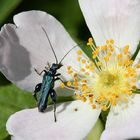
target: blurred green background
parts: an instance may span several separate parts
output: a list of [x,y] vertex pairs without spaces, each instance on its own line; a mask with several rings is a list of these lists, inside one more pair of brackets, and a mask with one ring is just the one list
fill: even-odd
[[[34,10],[42,10],[47,12],[51,14],[55,17],[62,23],[73,38],[78,42],[82,40],[87,40],[87,38],[91,36],[90,35],[88,28],[86,26],[84,19],[80,10],[79,5],[77,0],[26,0],[0,0],[0,24],[1,28],[5,23],[12,23],[13,21],[13,15],[23,11]],[[0,75],[0,140],[9,140],[10,138],[7,132],[6,131],[5,124],[9,116],[15,112],[21,110],[25,108],[35,107],[36,103],[34,99],[31,94],[21,90],[14,85],[9,82],[5,78],[1,73]],[[100,131],[102,131],[102,126],[100,121],[96,124],[100,124],[101,127],[96,130],[97,129],[94,130],[97,135],[97,140],[99,139]],[[94,140],[96,140],[95,135],[94,136]],[[93,137],[93,134],[89,134]]]

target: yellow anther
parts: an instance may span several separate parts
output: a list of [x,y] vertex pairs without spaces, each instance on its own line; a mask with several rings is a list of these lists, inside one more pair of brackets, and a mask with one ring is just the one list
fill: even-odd
[[140,68],[140,64],[138,64],[137,63],[136,68]]
[[64,88],[65,86],[64,82],[63,84],[62,82],[60,85],[61,88]]
[[104,59],[106,62],[109,61],[109,56],[105,56]]
[[123,58],[122,57],[122,54],[118,54],[117,57],[119,59]]
[[133,60],[127,60],[124,62],[126,67],[127,66],[128,66],[133,64]]
[[112,47],[110,47],[111,52],[114,52],[114,48]]
[[88,98],[91,105],[93,102],[93,97],[90,97]]
[[77,82],[78,82],[78,77],[74,77],[74,81]]
[[67,68],[69,71],[72,67],[71,66],[67,66]]
[[88,89],[87,85],[85,84],[83,84],[81,90],[84,91]]
[[134,73],[131,73],[130,76],[135,78],[136,77],[138,76]]
[[123,62],[121,61],[119,61],[118,64],[119,66],[123,66]]
[[87,83],[87,80],[86,79],[82,79],[81,82],[83,83]]
[[67,84],[67,86],[71,86],[72,85],[71,81],[68,81]]
[[78,74],[76,73],[74,73],[73,77],[74,75],[74,78],[77,78]]
[[98,66],[101,66],[102,64],[99,60],[97,63]]
[[97,56],[98,55],[93,55],[92,57],[94,60]]
[[83,93],[82,96],[87,97],[89,95],[87,93]]
[[72,74],[74,72],[72,70],[68,70],[67,72],[68,74]]
[[137,83],[135,82],[138,80],[135,79],[131,80],[133,83]]
[[81,62],[84,64],[86,63],[86,60],[84,59],[83,58]]
[[105,45],[103,46],[101,46],[101,50],[103,51],[107,50],[107,46]]
[[113,54],[110,52],[108,52],[107,55],[109,57]]
[[85,68],[88,69],[91,67],[88,65],[86,65]]
[[106,99],[102,96],[99,96],[96,101],[99,103],[106,101],[104,100]]
[[111,49],[113,48],[112,45],[109,44],[108,47],[108,49],[112,50]]
[[78,82],[73,82],[73,85],[76,87],[78,87],[79,83],[78,85]]
[[78,57],[77,60],[79,63],[81,59],[81,57]]
[[96,66],[91,66],[90,69],[90,71],[94,71],[95,67]]
[[92,109],[96,109],[96,105],[94,104],[92,104]]
[[88,46],[92,46],[93,44],[93,38],[90,37],[88,40],[87,44]]
[[134,73],[135,71],[132,67],[128,67],[127,69],[128,73]]
[[111,104],[114,106],[118,105],[117,104],[116,99],[114,98],[112,98]]
[[99,52],[100,51],[96,50],[92,52],[93,56],[92,56],[94,60],[96,58]]
[[76,94],[76,98],[84,102],[86,101],[86,97],[82,96],[84,95]]
[[85,99],[87,98],[82,96],[81,99],[83,102],[86,102],[87,99]]
[[132,91],[130,90],[128,91],[127,92],[128,95],[132,95]]
[[80,71],[82,72],[85,72],[85,69],[83,68],[82,67]]
[[77,53],[78,55],[82,55],[82,51],[80,50],[78,50]]
[[132,86],[132,89],[135,90],[138,88],[136,86]]
[[108,107],[105,105],[101,107],[102,111],[107,111]]
[[126,45],[123,49],[124,54],[128,54],[129,49],[129,45]]
[[110,43],[113,44],[114,44],[115,41],[112,39],[110,39]]

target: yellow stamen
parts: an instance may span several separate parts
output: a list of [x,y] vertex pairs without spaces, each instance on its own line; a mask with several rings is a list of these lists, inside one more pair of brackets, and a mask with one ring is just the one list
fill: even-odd
[[89,37],[91,38],[88,39],[87,46],[92,46],[93,44],[93,38]]
[[62,82],[60,85],[61,88],[64,88],[65,86],[64,82],[63,84]]
[[129,46],[130,45],[126,45],[123,49],[124,54],[128,54]]
[[115,41],[112,39],[110,39],[110,43],[113,44],[114,44]]
[[82,55],[82,51],[80,50],[78,50],[77,53],[78,55]]
[[67,86],[71,86],[72,85],[71,81],[68,81],[67,84]]
[[84,59],[82,59],[82,63],[85,64],[86,62],[86,60]]
[[[138,69],[136,68],[140,68],[140,64],[135,64],[131,59],[132,57],[129,52],[129,45],[127,45],[121,49],[118,49],[119,47],[121,48],[121,46],[116,46],[115,42],[113,39],[106,40],[105,44],[104,45],[95,47],[93,43],[93,39],[89,38],[87,45],[89,45],[92,49],[93,50],[92,54],[93,60],[86,59],[81,53],[77,53],[78,55],[78,60],[80,64],[80,72],[79,72],[75,74],[74,69],[70,68],[72,67],[67,68],[68,72],[69,73],[70,73],[73,78],[72,82],[68,81],[66,86],[73,86],[71,87],[75,89],[77,99],[78,99],[84,102],[88,101],[88,102],[92,107],[93,109],[98,108],[99,108],[103,111],[104,111],[108,110],[111,106],[115,106],[120,104],[123,103],[128,103],[134,95],[133,93],[137,88],[136,86],[138,78]],[[115,47],[117,48],[116,50]],[[132,64],[134,63],[135,65]]]

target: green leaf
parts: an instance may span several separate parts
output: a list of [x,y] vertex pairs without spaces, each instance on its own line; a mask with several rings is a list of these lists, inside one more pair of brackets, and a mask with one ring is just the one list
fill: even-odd
[[37,106],[36,105],[36,103],[31,94],[32,93],[28,93],[24,91],[22,91],[19,89],[14,85],[8,85],[6,86],[1,86],[0,89],[0,140],[4,139],[4,138],[9,135],[8,134],[6,131],[5,125],[7,120],[11,114],[15,113],[16,112],[25,108],[29,108]]
[[98,120],[93,128],[85,139],[86,140],[100,140],[100,137],[104,129],[104,125],[100,119],[98,119]]
[[3,22],[11,13],[17,6],[22,0],[0,0],[0,26]]
[[138,54],[140,50],[140,41],[139,43],[136,50],[131,59],[132,60],[134,61]]

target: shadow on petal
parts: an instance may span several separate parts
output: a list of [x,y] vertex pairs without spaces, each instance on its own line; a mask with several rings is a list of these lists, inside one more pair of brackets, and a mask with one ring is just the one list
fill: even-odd
[[30,54],[24,47],[20,42],[18,35],[17,35],[15,26],[8,24],[9,25],[5,25],[2,29],[0,39],[0,65],[1,63],[0,68],[1,70],[8,79],[15,82],[18,81],[22,80],[26,77],[31,73],[31,69]]

